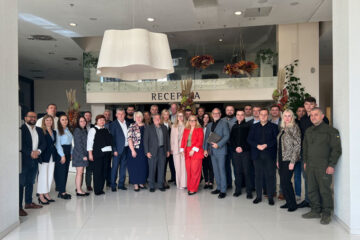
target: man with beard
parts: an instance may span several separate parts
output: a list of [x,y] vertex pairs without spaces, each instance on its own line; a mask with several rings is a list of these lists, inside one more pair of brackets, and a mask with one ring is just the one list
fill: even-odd
[[21,146],[22,164],[22,168],[21,172],[19,176],[20,193],[19,200],[19,216],[26,216],[27,214],[23,209],[24,188],[25,190],[25,209],[37,209],[43,207],[32,202],[33,190],[33,185],[35,181],[38,169],[38,161],[42,152],[46,149],[46,144],[42,129],[35,126],[37,118],[37,114],[34,112],[28,112],[25,117],[25,123],[21,127],[21,134],[22,142]]
[[[230,140],[227,144],[227,154],[225,164],[227,184],[227,189],[231,189],[232,187],[232,176],[231,167],[232,153],[230,144]],[[235,112],[235,110],[234,106],[230,105],[228,105],[227,107],[226,105],[225,112],[226,116],[222,119],[223,121],[227,122],[229,129],[229,133],[230,131],[236,122],[236,117],[234,116]]]
[[201,126],[203,126],[204,122],[203,123],[203,118],[205,113],[205,109],[204,107],[200,107],[198,110],[197,115],[198,120]]
[[134,119],[134,115],[135,107],[131,105],[127,107],[126,112],[126,120],[129,125],[135,122]]

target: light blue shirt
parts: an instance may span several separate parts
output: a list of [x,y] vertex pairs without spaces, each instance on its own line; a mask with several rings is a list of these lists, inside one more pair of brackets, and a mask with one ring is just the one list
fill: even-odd
[[[55,131],[57,132],[56,147],[57,151],[61,158],[62,157],[65,155],[63,151],[62,145],[72,145],[72,142],[73,136],[67,127],[64,131],[64,135],[60,136],[60,134],[58,130]],[[71,152],[72,154],[73,147],[71,147]]]

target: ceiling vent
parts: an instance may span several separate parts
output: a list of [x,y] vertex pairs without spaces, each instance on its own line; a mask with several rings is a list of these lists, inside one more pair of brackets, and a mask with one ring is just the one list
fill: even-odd
[[44,76],[36,76],[32,78],[39,79],[44,79]]
[[49,35],[30,35],[32,36],[28,37],[28,40],[33,40],[48,41],[56,41],[56,39]]
[[39,73],[43,71],[41,70],[33,69],[29,71],[33,73]]
[[259,8],[247,8],[245,11],[244,17],[254,18],[255,17],[264,17],[269,16],[272,9],[272,7],[263,7]]
[[193,0],[194,7],[197,8],[202,8],[213,7],[218,6],[218,4],[217,0]]
[[64,57],[64,60],[70,61],[74,61],[79,60],[77,58],[73,57]]

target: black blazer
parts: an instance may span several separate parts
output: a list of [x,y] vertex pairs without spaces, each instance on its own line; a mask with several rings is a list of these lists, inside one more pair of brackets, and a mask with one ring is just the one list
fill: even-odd
[[230,137],[230,142],[231,150],[235,152],[237,147],[241,147],[243,149],[243,153],[244,152],[250,151],[250,146],[247,141],[248,136],[251,125],[244,120],[239,124],[238,121],[236,121],[231,130]]
[[[21,148],[22,158],[22,170],[25,171],[30,168],[34,167],[34,159],[31,158],[31,152],[33,151],[32,144],[32,138],[29,130],[25,123],[21,126],[22,142]],[[41,153],[39,157],[40,159],[46,148],[46,143],[45,138],[43,132],[41,128],[35,126],[36,130],[38,134],[39,143],[38,144],[38,148],[41,152]]]
[[[158,151],[158,145],[159,147],[158,139],[154,123],[145,127],[144,136],[144,146],[145,154],[149,153],[150,152],[152,156],[156,156]],[[161,125],[160,126],[162,130],[163,136],[164,149],[165,153],[170,151],[170,141],[168,131],[166,127],[167,126]]]
[[56,131],[52,130],[54,141],[48,132],[44,135],[46,143],[46,148],[42,154],[41,153],[41,158],[38,159],[39,163],[48,163],[50,160],[51,156],[53,157],[53,161],[55,162],[60,160],[60,158],[58,154],[55,146],[56,140]]

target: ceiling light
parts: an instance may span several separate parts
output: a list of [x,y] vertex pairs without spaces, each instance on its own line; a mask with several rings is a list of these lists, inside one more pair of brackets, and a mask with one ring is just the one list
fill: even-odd
[[222,42],[224,40],[221,38],[219,38],[219,42]]
[[148,20],[146,21],[150,22],[154,22],[155,20],[155,19],[150,17],[146,19]]
[[96,21],[98,19],[94,17],[90,17],[92,18],[89,18],[89,20]]
[[71,26],[74,27],[78,26],[77,25],[77,24],[73,22],[72,22],[68,24]]
[[235,11],[234,14],[238,16],[239,16],[243,13],[240,11]]

